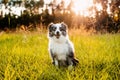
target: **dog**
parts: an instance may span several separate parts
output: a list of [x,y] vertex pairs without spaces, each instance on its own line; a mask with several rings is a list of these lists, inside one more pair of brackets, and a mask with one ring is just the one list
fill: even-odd
[[50,55],[52,59],[52,63],[56,66],[60,66],[58,67],[65,66],[76,66],[79,62],[76,58],[75,60],[74,47],[71,41],[69,40],[68,33],[67,25],[63,22],[59,23],[55,23],[57,24],[51,23],[48,25],[49,31],[48,30],[49,45],[49,49],[48,47]]

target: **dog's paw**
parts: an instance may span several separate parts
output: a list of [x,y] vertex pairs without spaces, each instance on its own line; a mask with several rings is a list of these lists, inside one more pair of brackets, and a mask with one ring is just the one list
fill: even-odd
[[69,64],[68,69],[70,72],[73,68],[73,66],[71,65],[70,66]]

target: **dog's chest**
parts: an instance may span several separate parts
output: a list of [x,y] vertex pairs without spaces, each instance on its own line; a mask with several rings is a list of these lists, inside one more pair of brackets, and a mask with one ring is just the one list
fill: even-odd
[[68,46],[69,48],[68,44],[64,43],[53,43],[51,46],[51,48],[53,52],[53,54],[55,54],[59,60],[66,60],[66,55],[68,54],[69,50]]

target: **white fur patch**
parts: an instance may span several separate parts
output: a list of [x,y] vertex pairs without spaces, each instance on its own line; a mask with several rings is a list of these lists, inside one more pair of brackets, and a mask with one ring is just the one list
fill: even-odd
[[58,56],[58,60],[66,60],[66,56],[68,53],[69,47],[68,49],[69,45],[67,43],[66,45],[67,38],[61,35],[59,39],[56,39],[56,37],[50,38],[49,42],[50,40],[49,45],[49,47],[53,52],[55,54]]

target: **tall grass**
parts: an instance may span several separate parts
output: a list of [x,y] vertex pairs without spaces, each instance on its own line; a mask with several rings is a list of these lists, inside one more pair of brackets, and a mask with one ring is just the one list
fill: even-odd
[[2,33],[4,34],[0,34],[0,80],[120,80],[120,34],[114,34],[96,35],[86,36],[78,35],[74,35],[70,34],[70,38],[74,44],[76,56],[80,63],[74,68],[71,70],[64,68],[59,69],[51,64],[51,60],[49,56],[48,49],[48,41],[46,33],[28,33],[30,34],[22,33],[8,33],[10,34]]

